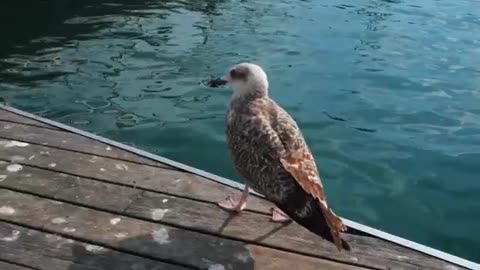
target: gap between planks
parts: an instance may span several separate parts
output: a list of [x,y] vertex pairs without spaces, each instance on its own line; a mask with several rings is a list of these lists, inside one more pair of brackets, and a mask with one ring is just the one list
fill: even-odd
[[[203,176],[231,187],[242,188],[242,185],[204,171],[196,169],[186,165],[136,149],[132,147],[86,132],[46,119],[3,105],[0,104],[0,108],[2,108],[6,111],[44,123],[96,140],[109,144],[139,155],[164,163],[195,174]],[[474,269],[480,269],[478,264],[472,262],[444,252],[439,251],[423,245],[412,242],[402,238],[391,235],[357,223],[349,220],[344,220],[350,225],[362,231],[368,232],[374,235],[395,243],[399,245],[405,246],[411,249],[419,251],[463,266]]]
[[[46,129],[42,127],[30,126],[20,123],[13,124],[3,124],[4,128],[0,130],[0,138],[7,140],[13,140],[26,142],[37,145],[43,146],[91,155],[93,155],[131,162],[139,164],[154,166],[169,169],[178,170],[177,168],[164,164],[158,162],[149,158],[142,157],[125,150],[97,141],[88,138],[68,131],[56,129],[57,130]],[[78,143],[87,145],[89,147],[77,146]],[[0,126],[4,122],[0,119]]]
[[[85,207],[90,207],[102,211],[106,211],[114,213],[118,213],[132,217],[148,221],[152,221],[152,218],[147,214],[141,214],[138,207],[143,204],[152,209],[156,208],[155,203],[157,201],[159,205],[162,200],[161,195],[171,197],[170,199],[177,208],[181,205],[185,208],[191,209],[203,205],[194,201],[188,206],[181,200],[189,202],[192,201],[188,198],[180,198],[176,196],[171,196],[167,194],[156,193],[151,192],[145,193],[146,196],[138,197],[139,194],[135,195],[135,200],[140,201],[138,206],[136,201],[131,202],[127,205],[123,206],[118,206],[118,202],[114,205],[119,208],[108,207],[111,203],[96,201],[92,202],[89,200],[72,201],[72,193],[66,193],[62,195],[62,190],[46,191],[41,186],[56,186],[55,181],[68,182],[66,177],[57,180],[57,176],[54,174],[50,176],[42,176],[42,170],[46,173],[49,172],[43,169],[31,170],[28,165],[24,170],[24,173],[36,175],[36,181],[33,182],[38,186],[27,185],[27,190],[21,188],[27,180],[22,180],[22,176],[18,175],[19,179],[11,178],[12,184],[8,184],[9,178],[1,184],[4,188],[18,192],[26,193],[48,199],[60,200],[69,203]],[[321,258],[327,258],[331,259],[338,255],[338,253],[333,252],[328,255],[329,253],[323,255],[310,252],[311,253],[306,252],[311,249],[320,249],[325,251],[328,250],[328,244],[320,241],[316,241],[316,244],[309,244],[306,242],[298,243],[296,247],[295,244],[298,240],[286,238],[283,236],[286,232],[278,234],[272,243],[271,239],[264,243],[258,243],[255,236],[247,239],[243,236],[232,231],[227,235],[222,235],[222,237],[231,238],[234,240],[263,245],[274,248],[279,248],[288,251],[298,252],[308,256],[317,256]],[[250,222],[254,221],[254,227],[263,226],[265,230],[268,228],[268,230],[277,230],[274,228],[280,228],[269,223],[267,216],[263,215],[262,221],[257,219],[261,217],[256,218],[255,213],[250,214],[246,212],[238,218],[246,220],[244,222]],[[413,257],[421,255],[421,259],[435,260],[439,260],[434,258],[429,259],[425,255],[390,243],[387,247],[393,252]],[[222,214],[223,212],[210,202],[206,202],[205,205],[210,205],[208,208],[201,207],[197,210],[206,214],[209,213],[208,217],[214,210],[217,221],[219,218],[222,220],[227,217]],[[82,186],[74,186],[77,190],[76,193],[83,194],[85,193],[80,190],[96,183],[100,183],[102,182],[86,178],[78,178],[79,183],[83,183]],[[357,241],[365,242],[367,240],[369,246],[376,246],[382,242],[384,246],[386,241],[375,238],[356,236]],[[179,226],[179,222],[168,222],[168,219],[161,222],[174,226],[191,230],[198,230],[191,227],[196,225],[194,224],[189,226]],[[99,194],[93,197],[105,197],[107,193],[103,194],[101,192],[103,189],[96,184],[89,189],[91,190],[95,189],[95,192]],[[108,183],[101,183],[105,186],[109,186],[108,190],[112,190],[108,193],[117,194],[121,194],[120,190],[115,192],[113,188],[119,185]],[[302,231],[302,227],[291,227],[290,232],[291,233],[298,237],[302,235],[298,230]],[[200,226],[201,227],[198,232],[210,234],[218,236],[218,233],[216,233],[210,229]],[[133,208],[131,213],[123,213],[118,209]],[[306,239],[311,238],[312,234],[303,234],[302,237]],[[368,247],[363,245],[356,249],[362,249]],[[115,195],[109,196],[115,202]],[[238,220],[231,226],[237,226]],[[289,243],[290,247],[285,247],[285,243]],[[175,209],[175,212],[181,211],[181,209]],[[66,200],[61,198],[62,196],[68,199]],[[41,179],[48,179],[48,183],[46,181]],[[264,226],[260,224],[266,222]],[[252,231],[248,233],[252,236]],[[214,219],[208,222],[211,223]],[[408,250],[407,254],[404,253]]]
[[[38,197],[4,190],[0,195],[13,209],[17,210],[19,214],[10,215],[8,219],[0,217],[5,222],[71,238],[127,253],[149,258],[156,258],[166,262],[179,264],[194,268],[203,267],[210,261],[227,265],[233,265],[234,269],[249,265],[253,261],[261,269],[277,269],[270,265],[271,258],[287,264],[297,263],[308,269],[322,268],[331,269],[359,269],[358,267],[300,255],[293,253],[288,253],[278,250],[207,235],[175,228],[170,226],[123,216],[114,225],[110,222],[119,216],[103,211],[98,211],[65,203],[60,204],[52,200],[43,199]],[[125,232],[126,236],[120,242],[115,232]],[[163,230],[168,234],[157,239],[155,235]],[[53,221],[59,217],[65,218],[61,223]],[[66,226],[72,226],[75,230],[62,230]],[[236,254],[243,254],[242,257],[232,255]]]
[[[52,200],[71,205],[119,216],[147,222],[170,226],[174,228],[215,237],[223,238],[232,241],[241,242],[245,244],[253,245],[270,249],[312,258],[328,261],[335,263],[375,270],[387,270],[390,268],[351,262],[333,258],[330,256],[315,255],[311,253],[301,251],[290,248],[280,247],[276,245],[267,244],[253,240],[249,240],[227,235],[214,233],[205,229],[198,229],[186,226],[183,226],[177,223],[155,220],[149,218],[120,211],[110,210],[104,208],[100,208],[92,205],[74,202],[68,200],[56,198],[27,191],[8,187],[0,187],[0,190],[5,190],[24,194],[40,198],[41,199]],[[29,225],[24,223],[20,223],[5,219],[0,218],[0,221],[17,225],[32,229],[38,230],[53,234],[58,234],[67,237],[71,236],[55,231],[47,230],[42,228]],[[88,239],[72,237],[73,239],[93,244],[102,246],[102,244]],[[116,250],[116,248],[107,245],[105,247]],[[117,251],[125,252],[122,249]],[[133,204],[126,207],[130,208]],[[142,255],[134,254],[133,255],[141,256]],[[420,266],[415,264],[411,265]]]
[[3,270],[42,270],[38,268],[33,268],[33,267],[18,263],[19,262],[15,262],[7,260],[0,258],[0,269]]
[[[13,242],[15,245],[17,241],[23,242],[27,238],[33,238],[27,241],[33,241],[37,246],[33,247],[34,256],[42,258],[42,254],[38,254],[38,249],[54,249],[55,254],[48,254],[48,262],[51,258],[56,259],[54,255],[59,255],[63,252],[70,253],[64,249],[64,245],[70,245],[74,248],[79,247],[86,249],[89,247],[101,247],[104,252],[110,253],[117,253],[116,258],[126,258],[128,262],[129,260],[140,261],[145,264],[150,264],[160,266],[173,266],[167,269],[183,270],[187,269],[179,263],[169,263],[157,258],[149,258],[148,256],[136,255],[135,252],[125,252],[110,248],[107,246],[97,245],[95,241],[85,241],[77,237],[73,237],[53,231],[22,224],[17,222],[0,220],[0,233],[5,230],[14,231],[18,231],[21,237]],[[19,258],[15,256],[14,258],[5,260],[4,253],[0,253],[0,261],[3,260],[11,262],[15,259],[14,265],[15,264],[26,267],[33,267],[29,264],[24,262],[19,263],[18,261],[22,261],[22,257]],[[69,270],[77,269],[76,264],[80,264],[76,259],[75,261],[65,260],[72,263],[73,267],[69,265],[67,266]],[[91,251],[88,254],[90,258],[101,256],[103,255]],[[45,266],[41,265],[42,269],[38,268],[33,268],[36,270],[50,270],[50,268],[44,268]],[[96,264],[95,266],[88,266],[88,269],[98,269]],[[188,269],[200,269],[197,267],[188,267]],[[50,239],[55,239],[56,243],[51,243]],[[32,252],[32,247],[29,245],[29,251]],[[131,269],[129,265],[126,269]],[[61,258],[62,262],[66,259]],[[41,243],[46,241],[48,243]],[[74,254],[73,250],[70,251]],[[50,245],[56,245],[54,247]],[[111,262],[114,264],[117,262]]]

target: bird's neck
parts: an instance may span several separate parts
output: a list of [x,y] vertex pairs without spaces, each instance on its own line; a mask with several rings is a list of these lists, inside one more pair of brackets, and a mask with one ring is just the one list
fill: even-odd
[[268,97],[268,89],[266,88],[252,88],[248,89],[238,89],[234,90],[231,99],[231,101],[238,100],[242,100],[246,101],[255,99]]

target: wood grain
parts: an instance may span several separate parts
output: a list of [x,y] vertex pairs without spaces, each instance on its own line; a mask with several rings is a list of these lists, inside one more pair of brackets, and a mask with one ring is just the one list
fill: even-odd
[[[463,269],[441,260],[377,238],[351,233],[344,235],[353,247],[352,253],[337,252],[334,246],[293,223],[287,225],[269,222],[271,204],[255,196],[250,197],[247,210],[238,215],[233,215],[218,208],[215,203],[238,190],[196,175],[191,174],[100,142],[29,119],[0,109],[0,207],[5,207],[0,213],[0,263],[16,270],[23,269],[82,270],[105,269],[268,269],[363,269],[359,265],[371,269]],[[27,145],[12,144],[12,140],[26,142]],[[18,239],[13,238],[15,231],[19,232]],[[19,262],[20,267],[7,262]]]
[[39,121],[22,116],[8,111],[0,108],[0,120],[13,123],[20,123],[33,126],[46,128],[55,129],[59,129],[55,127],[44,123],[43,123]]
[[[17,240],[9,242],[5,241],[0,241],[0,259],[13,261],[33,268],[20,268],[18,269],[59,270],[91,270],[108,269],[121,270],[144,269],[187,270],[187,268],[176,265],[116,251],[106,248],[78,241],[55,234],[48,233],[2,222],[0,222],[0,235],[10,235],[14,232],[18,232],[19,237]],[[0,263],[0,269],[7,270],[2,268]]]
[[[130,188],[67,175],[25,166],[23,170],[17,173],[11,174],[1,182],[0,186],[34,194],[67,201],[89,207],[121,213],[153,221],[159,222],[181,228],[193,229],[214,235],[220,235],[241,241],[257,243],[294,252],[300,252],[314,256],[318,256],[351,263],[356,263],[382,269],[387,265],[400,269],[415,269],[419,268],[438,269],[448,269],[449,265],[440,260],[379,239],[357,235],[344,235],[352,243],[353,251],[349,253],[339,253],[332,245],[294,223],[286,225],[270,222],[269,216],[250,212],[244,212],[236,216],[219,209],[215,204],[195,201],[183,198],[150,192],[135,192]],[[8,173],[5,169],[8,164],[0,164],[0,174]],[[33,178],[27,175],[36,175]]]
[[27,125],[0,121],[0,138],[10,140],[14,140],[58,148],[77,152],[123,160],[170,169],[176,169],[172,167],[155,161],[109,145],[101,142],[92,140],[84,136],[66,131],[41,128]]
[[[289,269],[294,265],[303,269],[339,269],[352,270],[361,268],[259,246],[176,228],[171,226],[153,223],[78,206],[6,190],[0,188],[0,200],[2,204],[15,210],[13,214],[0,214],[0,220],[7,219],[21,225],[29,226],[34,229],[41,230],[74,238],[86,242],[94,242],[98,245],[115,249],[120,251],[134,253],[141,256],[184,265],[194,268],[207,269],[213,265],[222,266],[226,269]],[[271,264],[272,257],[276,260],[275,264]],[[275,268],[282,264],[284,268]]]
[[34,268],[25,267],[9,263],[0,261],[0,269],[3,270],[35,270]]
[[[36,166],[89,178],[99,179],[99,180],[171,194],[179,196],[183,196],[198,200],[214,202],[225,199],[228,195],[239,192],[238,190],[209,180],[200,176],[176,170],[172,170],[109,158],[91,155],[38,145],[31,144],[25,147],[13,147],[3,148],[0,152],[0,160],[11,160],[15,157],[22,159],[15,161],[20,164]],[[263,200],[255,196],[250,196],[247,209],[253,210],[269,214],[271,206]]]

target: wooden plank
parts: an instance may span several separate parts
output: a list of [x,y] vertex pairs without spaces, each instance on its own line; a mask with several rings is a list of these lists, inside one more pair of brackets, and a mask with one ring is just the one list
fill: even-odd
[[194,268],[211,269],[289,269],[296,267],[303,269],[317,269],[344,270],[363,269],[353,266],[277,250],[181,229],[170,226],[148,222],[60,202],[41,198],[16,192],[0,189],[0,200],[4,208],[12,210],[0,212],[0,220],[7,220],[22,225],[55,233],[88,242],[95,242],[99,245],[155,259],[186,265]]
[[232,216],[228,213],[221,210],[213,203],[197,202],[182,198],[149,192],[143,192],[140,197],[137,193],[128,193],[124,191],[125,187],[47,171],[26,166],[18,173],[8,174],[5,169],[7,164],[2,164],[0,168],[0,174],[8,175],[0,184],[3,187],[68,201],[74,203],[120,213],[125,212],[132,216],[172,225],[179,227],[184,227],[201,231],[211,234],[221,234],[230,238],[248,242],[253,242],[277,248],[353,263],[379,268],[386,266],[393,266],[397,269],[417,269],[421,268],[436,269],[452,269],[451,265],[440,260],[380,239],[355,235],[346,235],[353,247],[353,251],[349,253],[339,253],[330,245],[296,224],[291,224],[287,226],[269,221],[269,216],[250,212],[245,212],[237,216]]
[[[79,202],[88,202],[86,205],[103,209],[118,211],[122,211],[128,207],[138,198],[143,191],[122,186],[108,184],[96,181],[91,181],[87,179],[59,173],[55,173],[47,170],[38,169],[25,166],[20,172],[12,173],[5,170],[9,163],[4,163],[0,162],[0,175],[6,176],[0,183],[0,187],[4,187],[31,193],[50,197],[54,199],[60,199],[78,203]],[[106,200],[105,196],[109,197]]]
[[12,123],[0,121],[0,138],[10,140],[14,140],[53,147],[78,152],[128,161],[175,170],[175,168],[134,154],[116,147],[112,147],[107,144],[93,140],[77,134],[60,130],[54,130],[21,124]]
[[0,269],[3,270],[35,270],[37,270],[33,268],[29,268],[9,263],[0,261]]
[[[230,193],[238,193],[239,191],[235,189],[209,180],[199,176],[188,173],[175,170],[169,170],[157,167],[145,165],[75,152],[31,144],[25,147],[3,147],[0,152],[0,160],[9,160],[16,159],[16,162],[20,164],[36,166],[85,177],[92,178],[119,184],[172,194],[178,196],[186,196],[190,198],[205,201],[219,201],[225,199]],[[261,199],[255,196],[251,196],[247,209],[253,210],[266,213],[270,213],[270,205]]]
[[[0,222],[0,235],[12,238],[12,234],[19,237],[13,241],[0,241],[0,259],[7,260],[31,267],[33,268],[18,268],[18,270],[32,269],[45,270],[88,270],[111,269],[119,270],[150,269],[186,270],[187,268],[141,257],[116,251],[106,248],[48,233],[2,222]],[[0,269],[5,270],[10,268],[3,268],[0,263]],[[17,270],[17,268],[11,268],[11,270]]]
[[13,123],[21,123],[27,125],[52,129],[58,129],[58,128],[41,122],[36,120],[31,119],[8,111],[0,108],[0,120]]

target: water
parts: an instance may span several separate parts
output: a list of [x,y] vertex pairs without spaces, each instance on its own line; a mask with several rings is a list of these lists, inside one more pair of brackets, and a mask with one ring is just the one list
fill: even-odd
[[3,28],[0,46],[0,99],[12,106],[171,158],[229,178],[237,179],[227,152],[224,135],[224,114],[230,91],[226,89],[208,89],[201,83],[211,77],[223,74],[227,68],[240,61],[254,61],[264,66],[271,80],[271,95],[295,117],[301,127],[317,159],[331,205],[344,217],[479,262],[480,238],[476,232],[480,225],[480,87],[480,22],[478,1],[385,1],[373,0],[279,1],[257,0],[233,1],[154,1],[126,0],[113,2],[88,0],[78,1],[31,1],[2,4],[0,21]]

